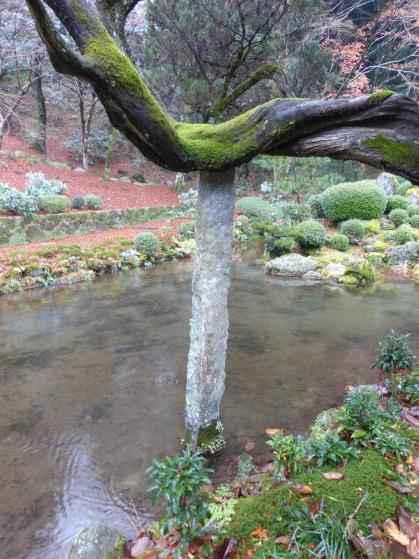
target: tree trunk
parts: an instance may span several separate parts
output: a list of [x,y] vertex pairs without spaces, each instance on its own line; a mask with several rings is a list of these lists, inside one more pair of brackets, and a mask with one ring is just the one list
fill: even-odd
[[36,99],[38,114],[38,133],[37,138],[35,141],[35,147],[42,153],[47,154],[47,109],[43,87],[42,74],[42,66],[38,61],[34,70],[35,82],[34,80],[33,87]]
[[103,179],[105,180],[109,180],[111,172],[111,169],[113,153],[114,145],[116,141],[117,135],[117,130],[113,127],[112,130],[109,141],[106,157],[104,166],[104,170]]
[[208,447],[219,435],[220,410],[225,384],[225,366],[229,323],[228,314],[228,293],[230,285],[235,195],[234,179],[235,171],[233,169],[222,172],[201,172],[200,177],[196,231],[197,252],[194,261],[192,307],[192,317],[190,329],[190,346],[188,362],[186,400],[186,424],[187,436],[194,446]]

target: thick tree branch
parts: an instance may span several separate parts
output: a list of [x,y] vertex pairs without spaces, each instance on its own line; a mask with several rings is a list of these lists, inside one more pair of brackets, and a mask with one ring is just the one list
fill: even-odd
[[[301,156],[317,155],[362,161],[397,173],[419,183],[419,105],[411,99],[388,92],[380,92],[351,99],[317,101],[300,99],[274,100],[222,124],[188,124],[174,121],[157,102],[135,67],[108,32],[99,17],[85,0],[46,0],[72,36],[79,48],[83,67],[89,69],[84,76],[92,85],[105,108],[113,125],[141,150],[144,155],[163,167],[178,171],[205,170],[224,170],[246,162],[259,154],[279,154]],[[37,21],[54,61],[62,59],[66,70],[71,70],[71,64],[64,64],[69,55],[48,31],[48,24],[40,0],[27,0]]]

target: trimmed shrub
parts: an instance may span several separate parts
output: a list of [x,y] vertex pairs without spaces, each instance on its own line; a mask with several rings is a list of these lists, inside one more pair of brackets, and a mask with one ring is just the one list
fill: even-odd
[[324,218],[325,214],[323,208],[323,195],[321,194],[316,194],[312,196],[311,196],[308,202],[311,209],[311,214],[312,212],[313,217],[320,218]]
[[149,232],[145,232],[137,236],[134,241],[134,246],[137,251],[142,255],[148,258],[152,258],[156,257],[159,249],[159,240],[153,233]]
[[366,231],[369,234],[375,235],[380,233],[381,229],[381,225],[379,220],[377,219],[375,220],[371,220],[365,223]]
[[29,196],[27,193],[21,192],[13,188],[10,188],[2,184],[0,192],[0,209],[22,216],[28,216],[35,213],[39,210],[37,199],[32,196]]
[[361,220],[357,219],[346,220],[343,224],[342,222],[340,229],[342,234],[347,236],[351,240],[360,240],[364,237],[366,233],[366,229],[365,225]]
[[352,183],[344,183],[330,187],[323,193],[323,207],[326,217],[335,222],[340,222],[352,219],[356,219],[369,220],[379,218],[382,216],[386,207],[387,200],[385,195],[381,189],[377,187],[375,181],[366,180]]
[[72,203],[72,208],[75,209],[82,209],[85,205],[85,199],[81,196],[77,196],[73,198]]
[[349,239],[347,235],[343,234],[336,234],[330,238],[329,243],[328,243],[330,247],[336,250],[343,252],[347,251],[349,247]]
[[193,222],[188,222],[180,225],[179,230],[179,236],[183,239],[187,240],[192,239],[195,237],[195,223]]
[[103,203],[102,198],[96,195],[92,194],[87,194],[84,199],[86,207],[91,210],[96,210],[100,209]]
[[390,212],[389,217],[392,222],[396,227],[406,223],[408,222],[409,218],[408,212],[404,209],[394,209]]
[[272,205],[268,202],[261,198],[249,196],[239,199],[236,205],[237,212],[245,215],[249,217],[270,218],[275,214],[275,210]]
[[324,226],[319,222],[314,220],[309,220],[301,223],[298,227],[296,233],[296,238],[302,248],[308,249],[317,248],[324,246],[326,239],[326,230]]
[[274,207],[274,211],[276,211],[276,216],[282,218],[289,223],[295,223],[302,222],[308,220],[312,217],[312,213],[310,205],[305,204],[301,204],[294,202],[288,202],[286,203],[281,203]]
[[293,252],[296,248],[296,243],[294,239],[290,237],[286,237],[275,240],[267,246],[267,249],[270,255],[270,256],[274,256],[278,257]]
[[34,173],[28,173],[26,176],[26,193],[31,196],[38,198],[42,196],[59,195],[65,194],[67,191],[67,186],[61,181],[54,179],[48,180],[42,172],[36,172]]
[[392,195],[394,196],[389,196],[387,200],[386,213],[390,213],[392,210],[397,209],[402,209],[406,210],[408,206],[408,199],[400,195]]
[[69,198],[65,196],[57,195],[44,195],[39,198],[39,209],[48,213],[62,213],[69,208],[71,203]]
[[419,205],[411,204],[410,204],[407,209],[409,216],[418,215],[419,215]]
[[396,244],[401,245],[405,244],[408,242],[415,240],[415,237],[413,233],[412,229],[409,225],[405,224],[399,226],[393,234],[393,238],[396,243]]
[[414,214],[416,215],[412,215],[409,219],[409,224],[416,229],[419,229],[419,214]]

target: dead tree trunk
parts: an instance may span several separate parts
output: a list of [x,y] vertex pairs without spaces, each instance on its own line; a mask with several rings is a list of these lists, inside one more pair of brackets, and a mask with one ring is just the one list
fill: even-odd
[[196,233],[197,250],[194,262],[193,283],[192,316],[190,331],[190,345],[187,376],[186,405],[186,427],[193,444],[207,446],[217,435],[217,425],[220,420],[220,410],[225,384],[225,366],[229,324],[228,313],[228,296],[232,255],[233,226],[235,195],[234,182],[234,169],[222,172],[202,172],[200,176]]
[[38,116],[38,126],[37,137],[34,144],[36,149],[45,154],[47,153],[47,110],[43,86],[43,81],[41,61],[37,58],[35,61],[33,88],[36,100]]

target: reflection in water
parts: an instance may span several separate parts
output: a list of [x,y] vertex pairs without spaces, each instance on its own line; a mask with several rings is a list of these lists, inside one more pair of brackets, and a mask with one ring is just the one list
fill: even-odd
[[[143,273],[129,274],[63,290],[41,291],[0,300],[0,549],[4,555],[21,559],[63,559],[70,540],[80,528],[94,521],[103,521],[129,535],[133,508],[144,518],[145,469],[155,456],[173,452],[182,433],[185,376],[190,310],[190,267],[172,265]],[[237,265],[231,299],[231,334],[224,415],[230,449],[236,452],[247,438],[255,437],[262,449],[262,434],[266,426],[280,426],[295,431],[303,431],[319,411],[339,403],[345,384],[368,381],[374,378],[368,366],[372,359],[377,339],[392,327],[412,332],[415,343],[419,341],[419,327],[413,311],[419,290],[410,284],[385,285],[374,293],[351,293],[323,286],[309,287],[264,276],[260,269],[245,265]]]

